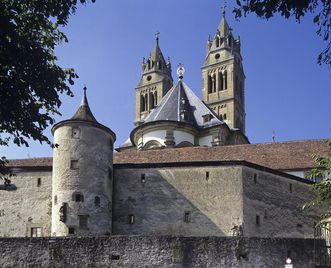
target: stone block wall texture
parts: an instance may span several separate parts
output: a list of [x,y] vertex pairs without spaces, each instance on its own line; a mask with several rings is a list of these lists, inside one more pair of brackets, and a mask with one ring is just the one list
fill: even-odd
[[55,238],[0,238],[0,267],[8,268],[33,267],[137,267],[218,267],[229,268],[233,267],[244,268],[280,268],[285,266],[285,259],[289,253],[295,268],[310,268],[314,267],[313,261],[314,257],[313,252],[314,241],[310,239],[255,238],[243,239],[238,248],[238,239],[234,237],[178,237],[128,236],[117,236],[113,237]]
[[[204,236],[231,236],[235,225],[241,225],[243,221],[243,195],[241,173],[241,167],[235,166],[223,167],[207,167],[148,168],[131,168],[115,169],[114,191],[113,198],[113,235],[163,235]],[[134,222],[130,223],[129,218],[131,214],[134,218]],[[188,214],[185,220],[186,213]]]
[[17,175],[11,178],[13,186],[14,184],[17,189],[12,191],[2,190],[0,192],[0,237],[13,237],[18,236],[23,237],[31,235],[31,228],[42,228],[41,231],[43,236],[50,236],[51,232],[51,208],[52,204],[51,199],[51,193],[52,189],[51,182],[51,171],[21,171],[15,174]]

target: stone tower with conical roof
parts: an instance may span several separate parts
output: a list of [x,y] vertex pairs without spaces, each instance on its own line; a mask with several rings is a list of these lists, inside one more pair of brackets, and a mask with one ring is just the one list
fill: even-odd
[[51,232],[52,236],[83,235],[90,235],[97,236],[106,235],[111,233],[112,220],[112,214],[111,210],[112,206],[113,168],[113,147],[116,137],[113,131],[105,126],[97,122],[90,109],[86,95],[86,88],[84,88],[84,95],[81,103],[77,111],[71,119],[62,121],[54,125],[52,129],[54,140],[52,183],[52,221]]
[[223,11],[222,19],[213,39],[208,38],[207,47],[207,54],[202,69],[203,86],[202,91],[203,101],[223,120],[227,123],[230,128],[235,128],[240,129],[243,134],[245,134],[245,96],[244,92],[245,76],[242,63],[242,59],[240,49],[240,38],[235,39],[225,17],[225,11]]
[[159,33],[156,33],[155,47],[154,48],[147,59],[148,60],[143,59],[142,68],[142,74],[141,79],[136,89],[136,104],[135,121],[135,125],[141,124],[149,113],[155,108],[163,97],[173,85],[173,81],[171,73],[171,67],[170,60],[166,61],[159,46]]

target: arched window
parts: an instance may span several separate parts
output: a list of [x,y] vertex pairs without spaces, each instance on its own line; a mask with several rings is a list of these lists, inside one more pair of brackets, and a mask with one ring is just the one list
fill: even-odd
[[149,58],[147,62],[148,70],[151,69],[151,62]]
[[218,89],[219,91],[223,90],[223,76],[222,72],[219,72],[218,75]]
[[100,197],[99,196],[95,196],[94,203],[96,207],[100,207]]
[[212,79],[210,75],[208,75],[208,93],[211,93],[212,91]]
[[226,90],[227,88],[227,71],[224,71],[223,74],[223,89]]
[[157,105],[157,91],[155,91],[154,94],[154,107],[158,106]]
[[226,112],[223,116],[223,120],[227,120],[227,117]]
[[155,140],[151,140],[149,141],[144,145],[144,149],[148,149],[159,148],[163,147],[161,146],[163,145],[159,142]]
[[216,74],[213,74],[212,81],[212,92],[216,92]]
[[149,109],[153,109],[154,107],[154,95],[151,91],[149,94]]
[[145,111],[149,110],[148,109],[148,96],[146,92],[145,97]]
[[140,110],[141,112],[145,111],[145,98],[142,94],[140,97]]
[[219,36],[216,36],[215,40],[216,46],[216,47],[220,47],[219,46],[220,41]]

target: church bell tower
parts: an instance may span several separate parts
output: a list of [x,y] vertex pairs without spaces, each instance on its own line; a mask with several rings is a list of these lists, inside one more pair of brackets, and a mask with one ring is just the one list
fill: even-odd
[[202,69],[203,86],[202,91],[203,101],[231,128],[235,128],[240,129],[243,134],[245,134],[245,96],[244,92],[245,78],[240,50],[240,39],[239,37],[235,39],[225,17],[225,11],[223,9],[221,22],[217,29],[214,39],[208,38],[207,47],[207,54]]
[[171,73],[171,64],[168,58],[166,62],[159,46],[159,33],[156,33],[155,37],[155,46],[149,56],[147,60],[143,59],[142,68],[142,74],[141,79],[136,89],[136,101],[135,124],[136,126],[144,122],[144,120],[149,113],[156,107],[163,97],[173,85],[173,81]]

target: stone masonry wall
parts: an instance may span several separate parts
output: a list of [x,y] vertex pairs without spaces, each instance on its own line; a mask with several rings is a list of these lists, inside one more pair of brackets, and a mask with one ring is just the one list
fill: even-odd
[[243,166],[244,210],[244,236],[273,237],[283,237],[312,238],[314,234],[314,222],[317,223],[322,212],[319,207],[314,207],[303,211],[303,205],[314,198],[314,194],[311,189],[310,184],[305,183],[286,177],[280,176],[270,173],[261,171]]
[[109,237],[61,238],[0,238],[0,267],[6,268],[37,267],[67,267],[135,267],[218,267],[229,268],[233,267],[242,268],[283,268],[289,253],[295,268],[313,268],[313,240],[306,239],[273,239],[253,238],[242,240],[239,247],[237,238],[229,237],[168,237],[119,236],[115,237]]
[[[211,166],[207,167],[131,168],[115,168],[113,206],[113,234],[118,235],[172,235],[195,236],[231,236],[233,225],[242,225],[243,211],[241,171],[241,166]],[[131,223],[130,214],[133,218]]]
[[31,236],[31,228],[41,228],[41,236],[50,236],[51,220],[51,194],[52,190],[51,185],[51,171],[17,171],[15,176],[11,178],[13,186],[15,190],[0,190],[0,237],[20,237]]

